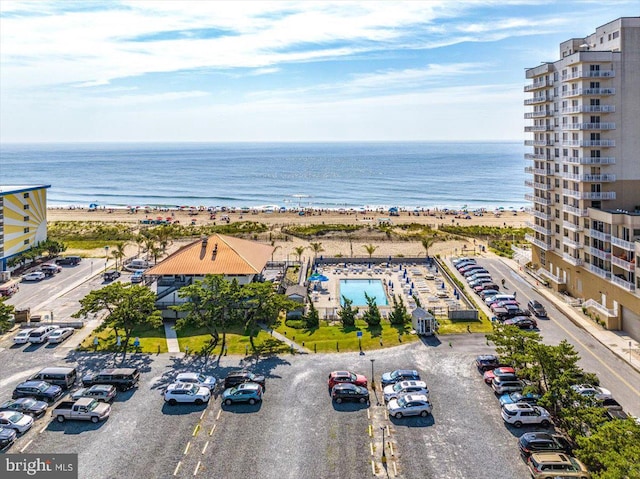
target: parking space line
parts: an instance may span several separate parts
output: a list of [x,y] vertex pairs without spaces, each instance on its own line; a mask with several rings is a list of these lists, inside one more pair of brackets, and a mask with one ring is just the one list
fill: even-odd
[[392,436],[391,435],[389,425],[387,425],[386,428],[386,432],[388,437]]
[[367,418],[370,419],[371,419],[370,410],[371,409],[367,409]]
[[193,475],[196,476],[198,473],[201,466],[201,461],[198,461],[198,462],[194,471]]
[[217,413],[216,420],[218,420],[219,419],[222,411],[222,409],[221,409],[219,410],[218,411],[218,415]]
[[186,446],[184,451],[184,455],[188,454],[189,448],[190,450],[191,442],[189,441]]
[[42,434],[47,428],[49,424],[49,423],[45,425],[39,430],[39,434]]
[[202,454],[204,455],[209,444],[209,441],[207,441],[204,446],[202,450]]
[[375,477],[376,473],[376,469],[374,460],[372,458],[371,463],[372,473]]
[[368,426],[368,435],[371,437],[373,437],[373,431],[372,426],[370,423]]
[[397,470],[396,462],[395,461],[393,462],[394,476],[397,476],[398,475]]
[[193,432],[192,437],[196,437],[200,429],[200,423],[198,423],[195,427]]
[[20,451],[22,453],[24,452],[33,441],[33,439],[28,442],[27,443]]
[[388,445],[392,456],[396,455],[394,453],[393,447],[393,443],[389,441],[388,444]]
[[374,455],[373,442],[370,442],[370,448],[371,456],[373,456]]
[[178,461],[178,462],[175,469],[174,468],[173,476],[176,476],[178,473],[181,466],[181,461]]
[[200,419],[201,420],[203,419],[207,411],[206,409],[204,410],[203,410],[201,414]]
[[215,430],[216,426],[216,425],[215,423],[209,432],[209,434],[207,435],[211,436]]

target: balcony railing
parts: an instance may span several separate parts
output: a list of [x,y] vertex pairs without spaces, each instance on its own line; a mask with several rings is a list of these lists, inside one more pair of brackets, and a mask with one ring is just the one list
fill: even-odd
[[564,244],[571,248],[575,249],[579,249],[583,248],[583,244],[577,241],[571,239],[567,237],[563,237],[563,244]]
[[564,98],[584,95],[593,96],[602,96],[611,95],[615,94],[615,88],[579,88],[577,89],[569,90],[561,92],[561,96]]
[[566,253],[563,253],[563,259],[567,262],[575,266],[580,266],[583,264],[583,260],[581,258],[577,258],[568,253],[564,252]]
[[635,247],[633,243],[628,241],[623,240],[619,238],[611,236],[611,243],[616,246],[629,251],[634,251]]
[[529,167],[525,167],[525,170],[524,168],[525,173],[541,175],[544,176],[551,175],[551,171],[547,171],[543,169],[539,168]]
[[563,205],[562,207],[562,211],[570,213],[576,216],[583,217],[587,217],[588,213],[587,209],[582,209],[574,207],[567,205]]
[[525,126],[524,131],[527,132],[551,131],[555,128],[551,125],[536,125],[532,126]]
[[612,200],[616,199],[616,192],[583,192],[566,189],[563,189],[562,194],[566,196],[577,199],[590,200]]
[[597,257],[606,261],[610,261],[611,257],[611,253],[606,251],[601,250],[592,246],[590,247],[589,248],[589,253],[593,256]]
[[553,116],[555,112],[552,110],[546,110],[542,111],[527,112],[524,114],[524,118],[527,119],[540,118],[549,116]]
[[570,222],[565,220],[564,222],[563,220],[563,226],[564,228],[574,232],[579,232],[583,230],[583,228],[581,225]]
[[610,279],[611,277],[611,272],[598,267],[592,264],[589,264],[589,268],[588,266],[589,271],[604,279]]
[[615,147],[615,140],[566,140],[561,142],[562,146],[585,147]]
[[527,186],[531,188],[535,188],[544,191],[548,191],[553,190],[553,186],[549,184],[541,183],[537,182],[533,182],[529,180],[525,180],[525,186]]
[[598,165],[602,165],[615,164],[615,157],[562,157],[562,162],[566,163],[575,164]]
[[556,143],[552,140],[525,140],[524,143],[525,146],[551,146],[555,144]]
[[562,114],[583,113],[612,113],[616,111],[615,105],[578,105],[580,106],[566,107],[561,109]]
[[567,81],[578,78],[610,78],[615,77],[615,70],[578,70],[580,71],[571,72],[566,74],[561,77],[561,81]]
[[619,286],[628,291],[632,292],[636,289],[634,284],[618,277],[616,276],[611,276],[611,281],[615,284]]
[[524,102],[525,105],[530,105],[553,101],[553,96],[546,95],[544,96],[536,96],[532,98],[526,99]]
[[547,270],[543,268],[540,268],[537,272],[538,274],[546,277],[552,281],[557,284],[565,284],[566,282],[561,278],[560,277],[553,274]]
[[[611,122],[606,123],[571,123],[563,124],[561,127],[562,130],[611,130],[616,128],[616,124]],[[538,131],[536,130],[529,130],[532,131]]]
[[554,82],[544,79],[542,81],[534,82],[525,86],[523,91],[527,92],[543,88],[552,86]]
[[533,209],[529,210],[529,212],[531,215],[535,217],[546,221],[550,221],[552,219],[552,215]]
[[551,206],[551,200],[543,198],[538,196],[527,194],[526,193],[525,198],[528,201],[547,206]]
[[554,249],[551,243],[547,243],[536,238],[532,235],[528,234],[525,235],[525,240],[546,251],[551,251]]
[[541,234],[549,236],[552,234],[552,230],[528,221],[525,223],[527,227]]
[[616,175],[610,174],[593,175],[589,174],[577,175],[579,174],[565,173],[564,172],[561,174],[562,178],[573,181],[590,182],[594,182],[598,183],[605,182],[612,182],[616,180]]
[[589,229],[589,236],[595,239],[602,240],[600,241],[610,242],[611,240],[611,234],[592,229]]
[[635,272],[635,264],[634,262],[630,262],[612,255],[611,259],[611,263],[624,269],[627,271],[631,272]]
[[583,306],[589,309],[593,309],[603,316],[610,317],[618,317],[617,313],[613,310],[607,308],[593,299],[587,299],[583,304]]
[[532,160],[543,160],[545,159],[545,155],[543,154],[538,154],[526,153],[524,156],[525,159]]

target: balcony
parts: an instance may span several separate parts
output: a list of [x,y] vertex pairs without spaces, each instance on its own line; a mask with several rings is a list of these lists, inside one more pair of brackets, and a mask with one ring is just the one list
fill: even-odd
[[611,253],[596,248],[592,246],[588,248],[591,255],[599,258],[606,261],[610,261],[611,257]]
[[531,215],[542,220],[549,221],[552,219],[552,215],[533,209],[532,209],[528,211]]
[[565,220],[564,222],[563,220],[563,227],[568,230],[575,232],[579,232],[583,230],[583,227],[579,225]]
[[598,267],[590,263],[588,268],[590,272],[602,278],[606,279],[610,279],[611,277],[611,272]]
[[558,276],[555,275],[543,268],[540,268],[537,272],[538,274],[546,277],[552,281],[557,284],[565,284],[566,282]]
[[579,88],[575,89],[561,92],[561,96],[564,98],[586,95],[584,96],[602,96],[611,95],[615,94],[615,88]]
[[551,206],[551,200],[543,198],[538,196],[527,194],[526,193],[525,198],[528,201],[547,206]]
[[553,100],[553,96],[547,95],[543,95],[545,96],[535,96],[535,97],[524,100],[524,105],[530,105],[548,102],[552,102]]
[[563,253],[563,259],[568,263],[573,265],[574,266],[580,266],[583,264],[583,260],[581,258],[577,258],[568,253]]
[[529,167],[525,167],[524,171],[526,172],[524,173],[534,174],[544,176],[551,175],[551,171],[547,171],[543,169],[539,168]]
[[588,212],[587,209],[582,209],[574,207],[567,205],[563,205],[562,208],[563,211],[580,217],[584,217],[588,216]]
[[616,199],[616,192],[585,192],[563,189],[562,192],[563,195],[572,198],[586,200],[612,200]]
[[551,146],[555,144],[553,140],[525,140],[524,143],[525,146]]
[[533,126],[525,126],[524,131],[527,132],[532,132],[549,131],[553,131],[554,127],[551,125],[535,125]]
[[616,257],[617,256],[612,256],[611,259],[611,263],[626,270],[627,271],[631,272],[635,272],[635,263],[633,262],[626,261],[625,259]]
[[616,237],[611,237],[611,244],[613,245],[629,251],[634,251],[635,248],[634,243],[627,241],[621,239]]
[[546,251],[551,251],[555,248],[550,244],[538,239],[535,236],[528,234],[525,235],[525,240],[538,247]]
[[635,285],[632,283],[620,278],[616,276],[611,276],[611,281],[618,286],[619,286],[626,290],[631,292],[635,291]]
[[616,128],[616,124],[611,122],[606,123],[571,123],[563,124],[561,127],[562,130],[612,130]]
[[586,174],[580,175],[568,173],[561,173],[562,178],[573,181],[588,182],[602,183],[603,182],[612,182],[616,180],[616,175],[610,174],[606,174],[596,175]]
[[616,111],[615,105],[579,105],[581,106],[567,107],[561,109],[562,114],[585,113],[612,113]]
[[566,140],[561,142],[562,146],[579,147],[615,147],[615,140]]
[[534,182],[533,182],[529,180],[525,180],[525,186],[527,186],[531,188],[535,188],[544,191],[549,191],[553,190],[553,186],[549,184]]
[[615,70],[581,70],[579,71],[571,72],[561,77],[561,81],[569,81],[578,78],[611,78],[615,77]]
[[549,236],[552,234],[552,230],[536,224],[531,222],[527,222],[525,223],[528,228],[532,229],[540,234]]
[[552,110],[544,110],[542,111],[527,112],[524,114],[524,118],[527,119],[541,118],[554,115],[554,111]]
[[563,240],[563,244],[573,249],[581,249],[583,248],[583,244],[581,242],[573,240],[567,237],[563,237],[562,242]]
[[525,85],[524,90],[524,92],[527,92],[543,88],[549,87],[553,85],[553,82],[545,79],[540,80],[542,81],[535,81],[531,84]]
[[589,236],[592,238],[607,242],[611,242],[611,236],[609,233],[605,233],[597,230],[591,229],[589,231]]
[[619,315],[613,310],[607,308],[593,299],[589,299],[582,304],[588,309],[592,309],[594,310],[603,316],[608,317],[616,317]]
[[524,156],[525,159],[530,160],[545,160],[545,158],[546,158],[544,154],[538,154],[526,153]]
[[615,164],[615,157],[562,157],[562,162],[572,164],[597,165],[602,165]]

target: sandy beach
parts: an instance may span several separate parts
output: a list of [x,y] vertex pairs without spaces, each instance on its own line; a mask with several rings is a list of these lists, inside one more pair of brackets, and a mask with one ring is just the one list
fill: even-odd
[[[401,211],[399,216],[391,216],[376,212],[343,212],[328,210],[317,211],[300,216],[297,212],[274,213],[254,212],[247,213],[235,212],[215,212],[215,218],[207,211],[172,210],[168,211],[151,210],[147,212],[140,210],[134,213],[123,209],[98,209],[91,211],[87,209],[49,208],[47,213],[49,222],[62,221],[82,221],[141,224],[143,220],[170,219],[186,226],[194,223],[198,225],[217,224],[241,221],[252,221],[266,224],[275,232],[288,225],[321,224],[357,224],[371,226],[377,225],[379,219],[389,219],[393,225],[419,224],[428,225],[435,229],[440,225],[451,225],[470,226],[474,225],[518,227],[524,227],[530,216],[524,212],[505,211],[497,215],[492,212],[486,213],[482,216],[470,215],[470,219],[466,219],[466,215],[446,214],[442,212],[422,212],[418,215]],[[369,256],[364,246],[370,244],[376,246],[375,256],[417,256],[424,255],[425,251],[420,241],[396,241],[387,239],[382,235],[378,238],[374,236],[365,238],[354,237],[351,242],[344,238],[323,237],[315,241],[322,243],[323,254],[329,256]],[[480,240],[475,245],[473,240],[438,241],[429,249],[430,254],[452,255],[479,250]],[[274,240],[274,260],[294,259],[298,256],[294,251],[298,246],[308,247],[310,242],[296,237],[289,241]],[[310,249],[306,249],[302,257],[309,257],[313,255]],[[181,241],[173,244],[170,251],[185,243]],[[97,250],[94,255],[98,257],[104,254],[103,250]],[[131,252],[137,248],[132,245]]]

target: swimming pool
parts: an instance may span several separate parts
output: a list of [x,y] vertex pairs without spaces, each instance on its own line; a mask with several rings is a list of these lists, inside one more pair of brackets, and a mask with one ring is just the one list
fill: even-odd
[[384,289],[382,281],[378,279],[340,279],[340,304],[344,304],[343,295],[352,301],[352,306],[367,306],[367,302],[365,297],[365,293],[370,297],[375,297],[377,306],[386,306],[389,304]]

